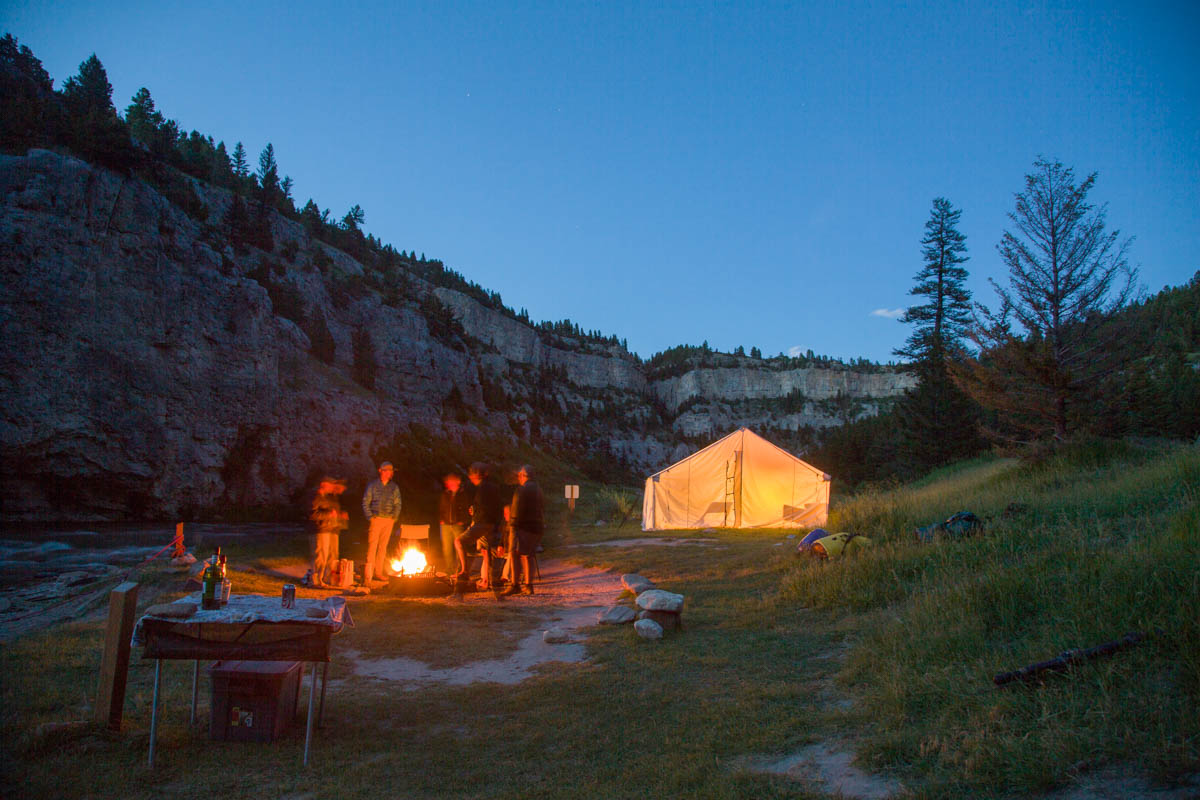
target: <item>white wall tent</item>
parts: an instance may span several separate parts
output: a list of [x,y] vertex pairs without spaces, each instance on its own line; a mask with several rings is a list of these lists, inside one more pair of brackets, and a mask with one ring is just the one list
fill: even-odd
[[831,477],[745,428],[741,428],[647,479],[643,504],[643,530],[655,530],[712,527],[756,528],[761,527],[812,527],[826,524]]

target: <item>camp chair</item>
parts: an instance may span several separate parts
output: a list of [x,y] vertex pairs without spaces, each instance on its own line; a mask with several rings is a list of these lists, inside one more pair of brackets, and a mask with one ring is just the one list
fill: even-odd
[[416,539],[421,539],[428,540],[430,536],[430,525],[419,525],[401,524],[399,527],[400,538],[405,540]]

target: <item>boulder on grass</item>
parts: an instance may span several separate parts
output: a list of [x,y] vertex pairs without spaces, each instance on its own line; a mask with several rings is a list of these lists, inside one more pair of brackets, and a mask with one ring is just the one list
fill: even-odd
[[637,598],[637,605],[644,610],[664,611],[677,613],[681,611],[685,599],[683,595],[656,589],[651,589],[639,594]]
[[660,625],[664,630],[675,630],[682,629],[681,614],[677,612],[672,612],[652,610],[646,610],[641,613],[640,618],[653,621]]
[[550,644],[566,643],[570,641],[570,637],[568,632],[561,628],[552,628],[545,631],[543,635],[543,642]]
[[619,605],[614,605],[602,611],[598,616],[598,622],[602,625],[616,625],[625,624],[633,621],[635,617],[635,613],[633,609],[627,606]]
[[663,629],[658,623],[648,619],[640,619],[634,625],[636,631],[639,636],[646,639],[661,639],[663,636]]
[[621,582],[624,587],[635,595],[639,595],[644,592],[655,588],[653,581],[637,574],[630,573],[621,575]]

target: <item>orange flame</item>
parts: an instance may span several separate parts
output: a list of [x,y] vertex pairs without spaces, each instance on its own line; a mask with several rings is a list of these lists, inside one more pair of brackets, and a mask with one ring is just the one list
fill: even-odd
[[403,555],[402,559],[392,559],[391,566],[393,572],[400,575],[414,575],[424,572],[427,566],[426,558],[423,552],[415,548],[409,548]]

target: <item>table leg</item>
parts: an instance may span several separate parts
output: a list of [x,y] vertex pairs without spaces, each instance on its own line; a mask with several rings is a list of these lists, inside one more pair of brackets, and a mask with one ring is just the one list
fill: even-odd
[[294,711],[293,720],[299,712],[298,698],[301,692],[307,674],[308,662],[301,661],[301,669],[297,691],[297,702]]
[[156,659],[152,707],[148,761],[149,767],[153,768],[155,760],[155,751],[157,727],[157,714],[160,685],[162,659]]
[[314,726],[314,717],[317,676],[317,671],[314,667],[311,671],[310,694],[306,724],[306,737],[303,761],[303,765],[307,766],[309,758],[310,745]]
[[327,683],[328,662],[324,662],[322,670],[321,692],[317,723],[319,728],[323,726],[323,712],[324,708]]
[[198,685],[200,666],[200,662],[197,658],[194,663],[192,693],[191,706],[190,725],[195,725],[197,711],[198,693]]

